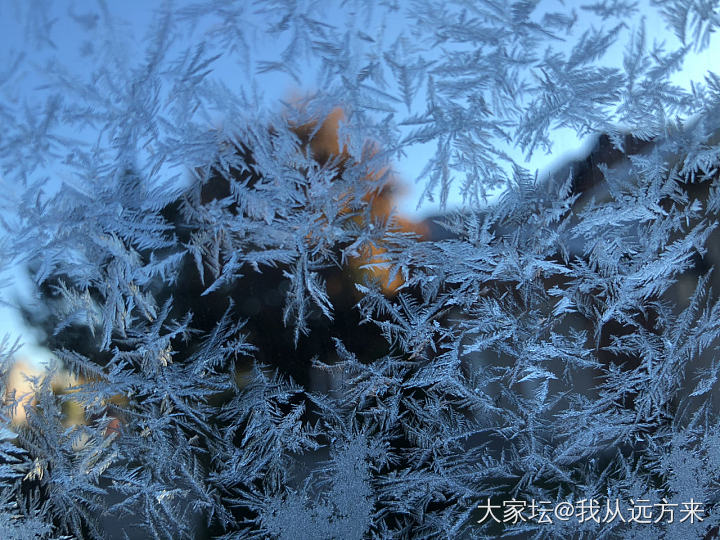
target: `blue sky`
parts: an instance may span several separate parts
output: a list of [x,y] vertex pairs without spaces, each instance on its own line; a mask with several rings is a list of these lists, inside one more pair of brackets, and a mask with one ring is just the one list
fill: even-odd
[[[143,1],[108,2],[32,0],[25,3],[0,0],[0,54],[4,54],[4,64],[8,66],[18,53],[26,49],[34,52],[23,57],[30,69],[21,69],[10,88],[5,88],[5,95],[19,101],[48,93],[40,74],[44,63],[59,63],[72,74],[82,77],[87,76],[88,57],[102,47],[102,17],[108,16],[115,21],[115,36],[122,44],[123,52],[130,60],[143,53],[149,24],[158,3]],[[288,76],[274,71],[262,73],[251,69],[259,61],[277,59],[281,53],[283,44],[263,34],[261,28],[267,13],[258,12],[248,1],[240,11],[247,48],[239,40],[234,51],[216,61],[212,76],[233,88],[252,88],[262,95],[262,102],[271,110],[277,103],[318,89],[313,83],[320,65],[310,59],[299,76],[302,85]],[[530,160],[526,160],[519,148],[509,145],[505,149],[512,158],[532,171],[538,170],[541,175],[562,163],[572,156],[584,154],[587,140],[580,140],[570,129],[557,129],[553,131],[553,148],[551,153],[535,152]],[[699,53],[693,51],[687,56],[682,70],[673,76],[673,83],[689,88],[691,81],[701,81],[720,50],[718,38],[714,36],[711,45]],[[626,21],[629,30],[645,17],[648,41],[666,42],[666,50],[680,47],[678,39],[667,31],[657,9],[650,6],[650,0],[639,2],[639,12],[635,19]],[[580,2],[557,0],[544,0],[536,11],[542,14],[547,8],[568,12],[574,8],[580,18],[567,42],[567,50],[581,33],[597,21],[586,16],[582,10],[573,7]],[[428,148],[418,147],[410,150],[405,158],[394,163],[400,175],[410,185],[422,169]],[[390,36],[406,30],[406,22],[398,15],[383,20],[356,15],[359,28],[371,35],[378,28],[366,27],[368,23],[385,26],[386,35]],[[424,216],[439,212],[439,206],[425,203],[419,210],[416,205],[419,191],[411,190],[400,208],[403,213]],[[631,34],[627,30],[600,62],[609,66],[621,67],[623,53]],[[330,20],[342,17],[320,4],[320,11]],[[196,28],[186,36],[189,44],[197,37],[202,29]],[[421,111],[424,94],[421,88],[414,106]],[[459,194],[450,198],[450,207],[460,204]],[[187,43],[175,43],[176,48],[184,47]],[[563,44],[557,44],[557,50],[563,51]]]

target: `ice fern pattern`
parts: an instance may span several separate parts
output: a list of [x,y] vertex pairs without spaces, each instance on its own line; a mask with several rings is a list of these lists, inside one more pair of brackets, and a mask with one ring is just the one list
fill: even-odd
[[[690,84],[678,77],[693,59],[717,46],[720,4],[711,0],[630,1],[350,0],[167,1],[150,9],[106,3],[1,2],[2,20],[14,20],[21,39],[2,38],[0,173],[3,185],[1,251],[7,272],[29,271],[35,294],[21,308],[56,361],[32,381],[31,403],[8,382],[18,345],[8,336],[0,352],[3,407],[0,413],[0,537],[5,538],[713,538],[720,525],[719,335],[720,77],[705,66]],[[487,499],[578,503],[585,500],[702,501],[701,519],[672,522],[480,520]],[[417,207],[433,204],[443,213],[413,226],[392,207],[401,163],[417,166]],[[596,141],[586,157],[540,175],[527,163],[546,152],[561,153],[561,131]],[[19,406],[27,408],[26,422],[10,421]],[[294,99],[272,92],[297,87]]]

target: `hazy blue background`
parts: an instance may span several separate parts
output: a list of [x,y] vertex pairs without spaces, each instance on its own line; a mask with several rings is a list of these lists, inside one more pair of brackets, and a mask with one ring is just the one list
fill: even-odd
[[[122,46],[109,61],[125,58],[130,60],[144,54],[149,23],[153,20],[153,12],[161,3],[132,0],[112,2],[30,0],[25,2],[0,1],[0,103],[9,109],[42,107],[46,97],[59,89],[47,85],[44,73],[62,64],[68,78],[87,76],[96,52],[105,48],[103,41],[111,38]],[[308,63],[293,77],[275,72],[260,72],[257,67],[260,62],[277,60],[286,44],[278,42],[263,33],[263,23],[270,14],[256,11],[251,2],[236,4],[242,8],[235,13],[239,27],[238,41],[227,45],[235,50],[215,63],[212,77],[222,81],[230,88],[258,94],[260,102],[269,110],[276,109],[280,100],[288,100],[318,89],[314,83],[319,66],[308,56]],[[586,154],[592,137],[581,140],[570,129],[558,129],[553,132],[553,148],[551,153],[536,152],[528,161],[517,148],[508,146],[505,150],[514,160],[542,177],[568,160]],[[429,149],[420,144],[408,151],[405,158],[395,163],[399,175],[409,186],[408,194],[399,204],[399,213],[419,219],[438,213],[439,205],[426,203],[417,208],[419,193],[412,184],[423,168]],[[630,31],[644,16],[649,41],[665,41],[667,50],[681,45],[673,35],[663,30],[665,26],[656,10],[644,1],[635,20],[626,20],[627,30],[604,59],[607,65],[621,65],[623,53],[630,37]],[[21,337],[26,345],[22,355],[37,362],[48,358],[49,353],[33,345],[38,341],[31,328],[25,328],[12,305],[4,305],[0,310],[0,332]],[[701,53],[690,53],[681,71],[672,77],[675,84],[689,88],[692,81],[701,81],[720,51],[720,43],[715,35],[711,45]],[[12,304],[19,298],[30,299],[31,283],[19,268],[8,267],[5,260],[5,282],[10,284],[1,294],[2,299]],[[47,156],[39,174],[50,178],[46,189],[55,189],[64,181],[72,181],[51,148],[46,148]],[[368,21],[385,25],[389,36],[409,29],[400,17],[376,20],[368,13],[353,14],[364,32],[372,36],[377,29],[367,27]],[[203,31],[212,30],[212,22],[208,22],[209,28],[197,28],[172,46],[179,49],[187,46]],[[21,194],[21,188],[0,177],[0,184],[9,201]],[[58,136],[91,140],[95,133],[68,132],[58,125]],[[572,34],[576,36],[589,27],[583,10],[576,10],[579,20]],[[329,21],[341,15],[328,9],[320,1],[318,8]],[[556,2],[558,11],[572,11],[575,2]],[[462,202],[456,190],[450,194],[449,207],[456,207]],[[103,19],[112,20],[114,36],[108,36]],[[12,209],[5,208],[4,218],[13,221]],[[166,174],[182,176],[184,171],[168,170]],[[190,3],[175,2],[177,12]],[[439,49],[436,54],[451,54],[453,50]],[[222,115],[217,115],[211,122],[223,122]],[[421,88],[417,100],[422,101],[424,92]]]

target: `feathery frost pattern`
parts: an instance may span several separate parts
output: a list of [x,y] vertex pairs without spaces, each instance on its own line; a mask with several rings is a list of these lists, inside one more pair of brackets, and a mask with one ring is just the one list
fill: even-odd
[[[0,162],[4,271],[29,271],[35,292],[21,311],[56,360],[22,392],[9,381],[19,345],[8,336],[0,348],[4,404],[0,414],[0,535],[4,538],[712,538],[720,525],[719,339],[720,77],[708,70],[686,86],[678,78],[694,56],[717,45],[720,3],[708,0],[563,2],[477,0],[344,0],[167,1],[152,11],[104,3],[5,2],[0,12],[15,21],[23,39],[2,46]],[[417,205],[436,204],[443,214],[424,221],[395,211],[400,163],[418,164]],[[527,164],[538,155],[563,152],[560,131],[596,141],[587,157],[540,176]],[[572,519],[512,513],[504,500],[574,508]],[[601,506],[595,518],[579,512],[594,501]],[[297,96],[275,95],[276,88],[294,88]]]

